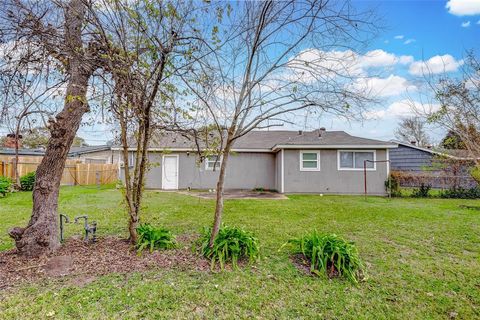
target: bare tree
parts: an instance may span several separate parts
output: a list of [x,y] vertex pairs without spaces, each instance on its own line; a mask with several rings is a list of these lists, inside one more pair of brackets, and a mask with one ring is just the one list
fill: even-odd
[[[193,27],[194,21],[198,20],[199,8],[192,2],[153,2],[145,0],[133,1],[125,0],[105,1],[97,1],[103,10],[96,10],[93,6],[90,13],[91,22],[99,32],[101,44],[106,50],[105,55],[107,59],[105,81],[111,88],[112,103],[110,108],[120,129],[120,141],[122,146],[123,168],[125,183],[124,197],[129,219],[128,229],[131,243],[137,243],[137,227],[139,223],[145,176],[149,167],[148,150],[153,128],[166,126],[161,120],[168,114],[174,113],[177,109],[174,104],[174,95],[179,91],[174,81],[177,74],[183,72],[202,54],[203,36],[200,30]],[[135,160],[131,161],[129,155],[133,147],[135,151]],[[208,5],[202,3],[203,15]]]
[[216,55],[184,77],[185,83],[201,108],[207,110],[219,138],[218,154],[221,158],[216,193],[216,206],[210,244],[212,246],[220,227],[224,208],[223,199],[225,176],[230,153],[236,140],[254,129],[263,129],[283,124],[293,114],[306,110],[319,113],[327,112],[348,117],[361,117],[361,111],[369,99],[354,86],[350,85],[358,70],[352,58],[354,54],[350,49],[354,45],[363,46],[366,33],[370,36],[375,29],[371,21],[370,13],[356,13],[350,2],[315,1],[284,1],[242,2],[226,8],[227,13],[224,21],[214,32],[212,37],[217,40]]
[[3,2],[0,15],[0,25],[3,43],[14,41],[24,41],[33,45],[47,57],[55,60],[55,67],[66,76],[67,82],[63,109],[53,118],[49,119],[49,128],[51,136],[47,145],[45,155],[36,172],[36,181],[33,192],[33,209],[29,223],[25,228],[17,227],[10,230],[9,234],[15,240],[18,251],[23,254],[30,256],[37,256],[56,249],[60,246],[58,237],[57,210],[59,187],[67,155],[76,133],[82,120],[82,116],[90,110],[87,101],[87,91],[90,79],[93,74],[101,64],[102,53],[97,45],[94,33],[88,32],[85,26],[86,6],[83,0],[57,1],[24,1],[10,0]]
[[460,138],[471,157],[475,162],[477,166],[480,165],[480,61],[474,52],[469,52],[465,60],[462,76],[458,78],[453,77],[441,76],[440,78],[428,77],[427,81],[429,92],[433,92],[434,96],[433,101],[440,105],[439,109],[427,114],[429,121],[436,124]]
[[425,146],[429,145],[430,141],[425,129],[426,121],[419,117],[408,117],[402,119],[398,126],[396,130],[395,135],[399,140],[404,141],[410,143],[414,142],[417,146]]

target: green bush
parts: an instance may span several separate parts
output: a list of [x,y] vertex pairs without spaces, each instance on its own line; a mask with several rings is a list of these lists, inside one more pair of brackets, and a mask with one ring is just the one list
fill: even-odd
[[11,192],[12,184],[12,180],[7,177],[0,176],[0,195],[5,196],[10,192]]
[[392,174],[389,175],[389,180],[388,178],[385,182],[385,185],[386,191],[390,193],[392,197],[400,197],[402,196],[401,192],[400,183],[398,178],[397,175],[392,173]]
[[168,230],[164,228],[159,228],[155,227],[150,224],[146,223],[141,225],[137,228],[138,237],[137,246],[137,252],[140,253],[146,248],[149,248],[150,252],[153,252],[154,249],[168,249],[175,248],[176,242],[174,235]]
[[202,255],[211,260],[211,268],[213,269],[218,261],[220,268],[223,270],[226,263],[231,262],[234,269],[238,269],[238,261],[241,259],[248,259],[250,263],[254,262],[259,256],[259,246],[258,239],[251,233],[237,227],[224,226],[220,228],[219,233],[215,240],[212,249],[209,245],[212,228],[204,228],[200,241],[201,245],[201,251]]
[[313,231],[299,238],[289,240],[285,245],[292,245],[294,254],[301,254],[310,262],[310,271],[315,274],[319,275],[324,274],[330,277],[338,276],[347,278],[356,284],[363,276],[363,266],[356,247],[352,242],[348,242],[342,238],[334,234],[320,234],[316,231]]
[[431,187],[430,185],[426,185],[422,183],[418,189],[416,188],[413,189],[412,192],[411,196],[413,197],[420,198],[425,198],[430,197],[430,193]]
[[480,198],[480,188],[478,187],[471,188],[467,189],[460,187],[454,187],[446,190],[442,190],[439,195],[442,198],[448,198],[467,199],[476,199]]
[[31,172],[21,177],[20,178],[20,189],[23,191],[32,191],[35,183],[36,176],[36,172]]

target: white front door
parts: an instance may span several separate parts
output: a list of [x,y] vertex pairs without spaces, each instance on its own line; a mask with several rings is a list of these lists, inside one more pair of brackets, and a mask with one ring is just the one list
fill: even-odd
[[162,185],[162,189],[167,190],[173,190],[178,189],[178,155],[163,155]]

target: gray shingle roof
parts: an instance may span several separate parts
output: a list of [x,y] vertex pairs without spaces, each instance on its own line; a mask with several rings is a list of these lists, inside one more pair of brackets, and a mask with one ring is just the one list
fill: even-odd
[[[237,150],[247,149],[251,150],[256,149],[267,150],[272,150],[280,147],[311,146],[327,146],[331,147],[338,146],[349,146],[356,147],[369,146],[396,147],[395,143],[352,136],[343,131],[325,131],[316,130],[312,131],[305,131],[301,133],[298,131],[252,131],[237,139],[233,148]],[[171,132],[153,136],[149,147],[154,148],[187,148],[195,149],[196,147],[192,138],[186,137],[180,134]],[[205,143],[201,143],[201,148],[205,147]]]

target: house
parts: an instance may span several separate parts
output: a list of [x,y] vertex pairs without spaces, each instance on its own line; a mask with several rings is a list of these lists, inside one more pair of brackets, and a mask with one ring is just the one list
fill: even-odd
[[472,163],[472,159],[466,150],[457,150],[437,149],[429,147],[421,147],[414,144],[400,141],[391,141],[398,144],[398,148],[390,149],[390,158],[391,170],[402,173],[406,178],[401,183],[402,185],[416,187],[423,183],[430,185],[435,188],[447,188],[453,186],[472,187],[477,184],[471,177],[468,171]]
[[91,146],[71,147],[69,152],[68,157],[72,159],[77,159],[83,163],[92,164],[111,164],[119,162],[119,158],[111,149],[111,145],[99,145],[95,146]]
[[[284,193],[319,193],[342,194],[362,194],[364,190],[364,177],[367,176],[367,186],[369,194],[384,195],[385,191],[384,183],[389,173],[389,150],[398,146],[394,143],[352,136],[342,131],[327,131],[323,128],[315,131],[252,131],[236,140],[229,160],[225,182],[225,189],[251,189],[260,188],[274,190]],[[165,190],[188,189],[215,189],[220,159],[212,155],[201,162],[193,141],[179,134],[167,133],[153,139],[149,149],[149,160],[152,165],[146,178],[146,187]],[[133,157],[136,148],[131,146],[130,151]],[[119,151],[120,147],[113,147],[112,151]],[[366,173],[364,176],[364,162],[366,166]]]

